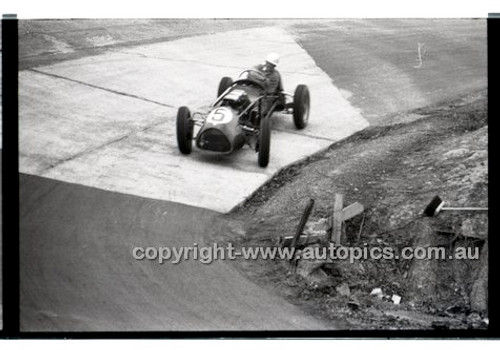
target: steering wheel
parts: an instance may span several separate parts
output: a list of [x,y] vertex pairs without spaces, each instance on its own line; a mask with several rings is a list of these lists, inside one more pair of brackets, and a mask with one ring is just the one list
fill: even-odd
[[[239,78],[242,79],[249,79],[249,73],[255,73],[260,76],[260,78],[264,79],[266,78],[264,74],[261,72],[257,70],[253,69],[248,69],[243,71],[239,74]],[[246,76],[245,77],[245,73],[247,73]]]

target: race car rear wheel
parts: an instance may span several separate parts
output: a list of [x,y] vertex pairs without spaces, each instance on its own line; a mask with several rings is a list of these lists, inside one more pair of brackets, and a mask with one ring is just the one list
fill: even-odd
[[223,77],[220,82],[219,85],[218,90],[217,97],[221,96],[224,91],[226,91],[233,82],[233,80],[229,77]]
[[271,126],[271,118],[261,118],[260,125],[260,129],[258,141],[258,163],[260,167],[266,167],[269,162],[270,148]]
[[305,128],[308,122],[309,117],[310,105],[310,98],[309,91],[306,85],[298,85],[295,91],[293,105],[293,115],[294,123],[297,129],[301,129]]
[[188,108],[184,106],[179,108],[177,115],[177,126],[176,130],[177,134],[177,139],[178,147],[181,153],[186,154],[190,154],[192,150],[192,141],[193,137],[194,123],[191,117],[190,112]]

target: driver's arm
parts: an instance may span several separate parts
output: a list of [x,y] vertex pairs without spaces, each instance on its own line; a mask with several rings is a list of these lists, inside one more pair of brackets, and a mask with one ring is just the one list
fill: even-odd
[[283,90],[283,84],[282,79],[280,74],[276,69],[276,71],[278,78],[278,86],[277,90],[280,92],[283,92],[284,88]]
[[250,71],[249,74],[249,78],[263,84],[268,84],[269,82],[269,78],[264,75],[265,73],[263,72],[262,65],[258,65],[253,68],[253,69],[261,73],[262,74],[258,74],[254,72]]

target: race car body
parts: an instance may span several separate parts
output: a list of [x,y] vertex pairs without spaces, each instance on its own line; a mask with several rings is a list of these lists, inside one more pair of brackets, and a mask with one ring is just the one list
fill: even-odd
[[[258,153],[258,162],[261,167],[266,167],[269,161],[271,126],[271,115],[276,111],[293,114],[295,126],[300,130],[306,126],[309,114],[309,91],[305,85],[299,85],[293,95],[282,92],[268,93],[259,81],[246,78],[248,71],[244,71],[239,77],[246,76],[233,82],[231,78],[225,77],[220,82],[216,101],[211,106],[209,112],[205,114],[198,112],[192,115],[187,107],[179,108],[177,116],[177,139],[179,150],[184,154],[190,154],[192,150],[192,143],[195,142],[197,148],[203,151],[228,154],[240,149],[246,144]],[[198,128],[195,136],[194,127]]]

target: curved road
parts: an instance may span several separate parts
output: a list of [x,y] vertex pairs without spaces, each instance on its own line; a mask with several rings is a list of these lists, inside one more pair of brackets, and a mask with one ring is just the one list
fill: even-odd
[[[456,20],[359,20],[256,22],[258,28],[216,33],[208,39],[197,34],[180,40],[162,41],[160,33],[152,45],[121,47],[119,38],[125,38],[124,26],[110,27],[108,32],[97,35],[88,28],[68,38],[60,27],[53,31],[43,21],[33,26],[45,28],[43,39],[52,45],[49,54],[59,58],[47,65],[47,53],[27,54],[34,34],[21,37],[21,68],[25,59],[30,61],[29,70],[20,71],[20,77],[21,251],[21,327],[22,331],[249,330],[330,329],[342,326],[322,322],[246,279],[226,261],[205,265],[190,260],[177,265],[132,259],[132,249],[136,246],[193,246],[227,230],[218,212],[230,210],[281,167],[308,155],[371,124],[383,122],[389,115],[448,99],[486,86],[486,21]],[[203,103],[212,98],[216,79],[228,71],[235,74],[241,67],[231,65],[235,57],[245,58],[245,66],[277,44],[285,54],[284,76],[290,87],[298,80],[308,79],[315,90],[316,117],[310,129],[301,134],[290,129],[286,121],[278,118],[273,135],[275,168],[264,171],[255,168],[255,156],[248,151],[229,159],[181,158],[175,150],[170,124],[164,119],[197,88]],[[418,42],[427,47],[422,66],[415,69]],[[116,43],[96,54],[85,45],[95,46],[115,39]],[[263,42],[254,52],[238,45],[238,41]],[[165,95],[169,85],[183,87],[181,94]],[[216,175],[225,176],[217,187],[205,183]],[[43,57],[41,65],[33,64],[37,54]],[[167,69],[168,80],[157,73]],[[212,50],[215,42],[222,51]],[[200,85],[191,84],[199,77]],[[192,58],[189,62],[178,57]]]
[[21,312],[22,330],[39,331],[150,331],[164,330],[185,331],[212,330],[266,330],[327,329],[326,325],[280,298],[269,293],[240,275],[229,263],[218,261],[206,265],[192,259],[175,265],[170,262],[159,263],[151,260],[135,260],[132,255],[133,247],[191,247],[195,242],[202,246],[205,237],[224,228],[218,219],[219,215],[211,211],[163,201],[153,200],[24,175],[21,178],[21,279],[22,303]]

